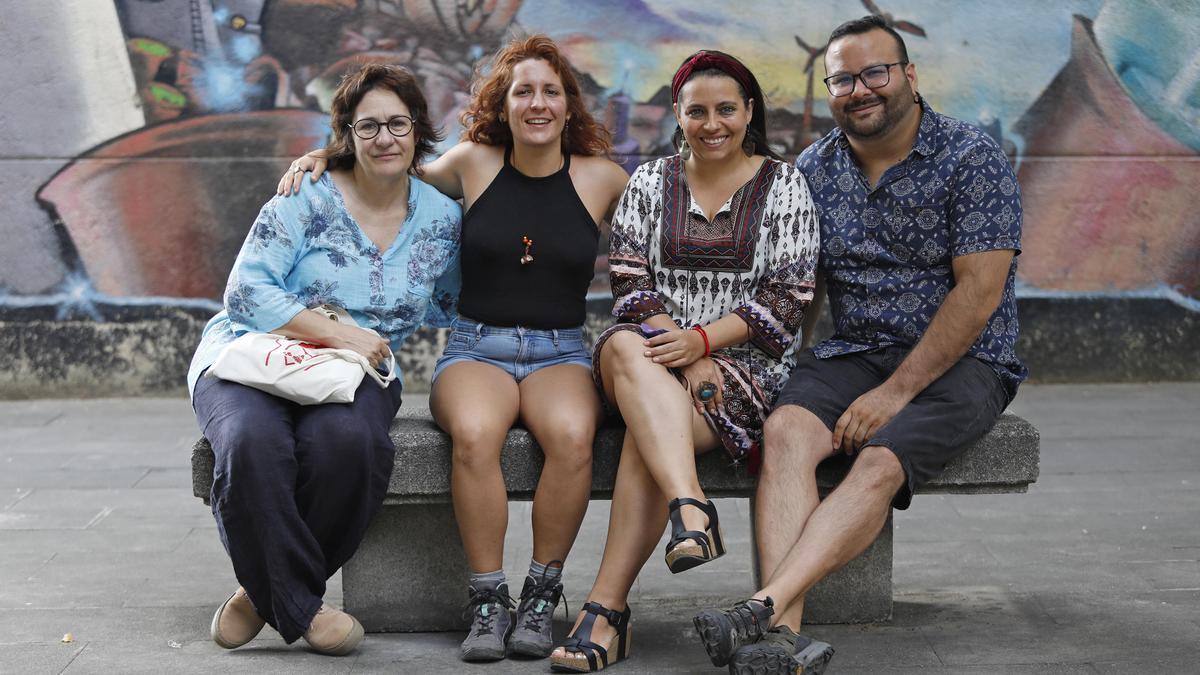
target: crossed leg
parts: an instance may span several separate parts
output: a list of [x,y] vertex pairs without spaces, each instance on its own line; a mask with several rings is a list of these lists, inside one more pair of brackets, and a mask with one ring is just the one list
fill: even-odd
[[[641,568],[653,553],[667,523],[669,500],[680,495],[705,500],[697,478],[694,456],[721,444],[706,422],[695,410],[688,392],[667,369],[644,358],[641,336],[631,332],[619,332],[610,337],[601,351],[601,371],[606,396],[617,403],[627,426],[611,505],[608,532],[600,568],[587,600],[621,612],[626,606],[628,594]],[[616,633],[604,617],[596,616],[590,640],[596,644],[607,645]],[[704,530],[706,517],[699,510],[686,506],[681,514],[688,529]],[[575,622],[576,628],[583,619],[582,612]]]
[[819,501],[815,476],[818,463],[832,454],[832,433],[814,414],[799,406],[784,405],[771,414],[764,428],[764,459],[757,493],[756,530],[760,559],[760,572],[766,584],[753,596],[757,598],[772,597],[776,606],[775,624],[784,624],[798,631],[801,624],[805,595],[817,582],[861,554],[878,536],[890,511],[892,499],[905,482],[905,473],[896,455],[883,446],[863,447],[846,477],[823,501]]

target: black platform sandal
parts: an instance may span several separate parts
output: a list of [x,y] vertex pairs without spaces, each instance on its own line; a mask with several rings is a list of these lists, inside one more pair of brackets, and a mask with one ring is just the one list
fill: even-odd
[[[672,573],[679,573],[715,559],[725,554],[725,550],[715,505],[710,501],[703,502],[690,498],[684,497],[673,499],[669,504],[672,535],[665,548],[665,559],[667,566]],[[681,507],[686,505],[695,506],[705,513],[708,519],[708,525],[705,531],[686,530],[680,512]]]
[[[594,602],[586,602],[581,610],[586,614],[572,635],[568,637],[562,646],[566,652],[560,657],[556,651],[550,655],[552,672],[595,672],[626,658],[630,648],[629,606],[622,612],[616,612]],[[613,646],[612,641],[605,647],[591,641],[591,635],[596,616],[603,616],[616,631],[613,641],[617,642],[616,657],[610,660],[609,653]]]

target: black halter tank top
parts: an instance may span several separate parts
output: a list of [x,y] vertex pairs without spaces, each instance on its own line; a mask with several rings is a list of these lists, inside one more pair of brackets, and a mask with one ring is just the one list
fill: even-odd
[[[512,167],[508,147],[501,170],[463,218],[461,240],[462,283],[458,309],[462,315],[479,322],[499,326],[518,326],[544,330],[580,327],[585,319],[587,290],[592,279],[599,238],[599,230],[576,191],[569,174],[570,154],[565,155],[562,169],[546,177],[529,177]],[[526,251],[525,237],[533,242],[528,248],[532,261],[521,263]]]

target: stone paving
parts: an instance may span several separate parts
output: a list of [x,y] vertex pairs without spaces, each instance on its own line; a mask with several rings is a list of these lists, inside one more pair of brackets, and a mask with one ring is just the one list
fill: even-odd
[[[811,626],[810,632],[838,648],[829,673],[1196,673],[1200,630],[1200,383],[1148,385],[1025,386],[1011,409],[1035,423],[1043,434],[1041,479],[1024,495],[924,495],[895,517],[895,615],[889,623],[854,626]],[[184,399],[0,401],[0,673],[435,672],[521,673],[549,671],[544,660],[468,666],[456,660],[458,634],[369,635],[360,650],[347,658],[327,658],[284,643],[269,629],[244,649],[224,652],[207,638],[210,615],[236,585],[207,508],[190,495],[189,451],[198,431]],[[613,673],[713,673],[692,632],[689,617],[698,608],[743,597],[752,590],[747,556],[732,555],[683,575],[671,576],[657,558],[651,560],[635,588],[633,656]],[[605,529],[608,502],[593,502],[566,573],[567,596],[573,613],[582,602],[597,563]],[[518,579],[529,557],[528,504],[513,504],[505,568]],[[725,499],[719,506],[730,547],[749,547],[747,501]],[[326,599],[340,604],[340,579],[334,576]],[[568,628],[560,612],[559,635]]]

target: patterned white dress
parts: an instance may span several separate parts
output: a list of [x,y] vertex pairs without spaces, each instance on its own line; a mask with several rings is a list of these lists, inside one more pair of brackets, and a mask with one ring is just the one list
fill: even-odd
[[762,423],[793,365],[801,343],[801,320],[813,297],[819,242],[818,218],[801,172],[782,162],[767,158],[753,177],[740,187],[709,222],[688,188],[681,158],[672,156],[641,165],[632,176],[613,217],[609,264],[615,303],[613,313],[621,322],[604,332],[597,341],[592,362],[597,384],[601,383],[599,351],[610,336],[620,330],[641,330],[639,324],[655,314],[667,314],[682,328],[711,323],[732,312],[747,322],[752,336],[748,343],[715,351],[711,356],[724,375],[723,404],[706,419],[735,463],[746,461],[757,466]]

